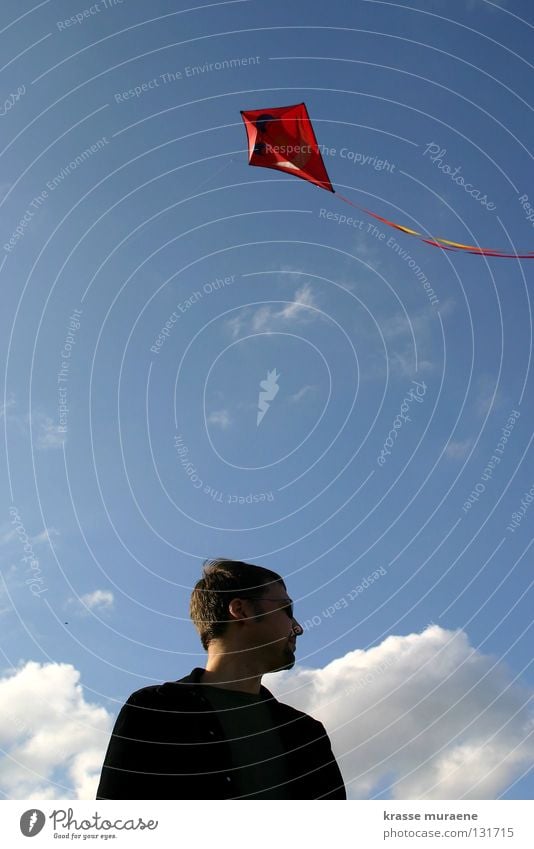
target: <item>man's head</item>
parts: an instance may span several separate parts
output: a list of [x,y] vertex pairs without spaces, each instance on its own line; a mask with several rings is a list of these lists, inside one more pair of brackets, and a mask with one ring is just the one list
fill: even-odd
[[252,653],[268,671],[292,667],[295,661],[294,654],[296,636],[302,634],[302,628],[293,616],[291,600],[288,596],[284,581],[277,573],[263,567],[223,558],[204,562],[203,576],[196,584],[191,596],[190,615],[199,633],[204,649],[228,653]]

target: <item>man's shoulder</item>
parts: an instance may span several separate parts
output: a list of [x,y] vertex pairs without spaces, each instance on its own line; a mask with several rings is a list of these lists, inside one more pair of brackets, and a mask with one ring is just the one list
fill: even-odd
[[141,688],[133,692],[128,698],[127,703],[141,707],[152,707],[165,706],[171,703],[175,703],[190,700],[195,688],[193,682],[190,681],[190,676],[186,676],[185,678],[174,681],[169,681]]
[[315,738],[323,736],[326,732],[322,723],[305,712],[277,699],[269,690],[262,686],[261,693],[270,705],[278,723],[282,724],[289,729]]
[[141,688],[131,693],[128,699],[129,702],[141,705],[166,698],[172,694],[180,692],[176,687],[177,682],[164,682],[159,684]]
[[303,711],[285,703],[274,699],[274,708],[280,718],[287,722],[298,723],[299,726],[303,727],[305,726],[316,731],[324,730],[322,723]]
[[[191,673],[178,680],[164,682],[160,684],[144,687],[132,693],[128,699],[127,704],[143,708],[167,710],[189,707],[193,710],[198,709],[202,710],[203,695],[202,686],[199,682],[200,673],[204,670],[194,669]],[[303,711],[277,699],[268,689],[262,686],[260,691],[263,698],[275,715],[277,722],[313,732],[315,736],[320,736],[326,732],[322,723]]]

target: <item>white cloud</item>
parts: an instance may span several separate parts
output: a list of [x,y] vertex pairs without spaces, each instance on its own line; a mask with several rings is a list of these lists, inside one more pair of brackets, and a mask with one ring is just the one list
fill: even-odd
[[[383,267],[384,261],[384,246],[373,237],[363,232],[357,230],[355,234],[354,245],[353,251],[358,260],[359,260],[373,270],[379,270]],[[349,285],[349,288],[353,289],[353,285]]]
[[19,413],[13,412],[17,405],[15,400],[12,396],[6,403],[0,406],[0,421],[3,417],[11,424],[15,425],[22,433],[27,434],[30,426],[33,426],[33,433],[35,441],[35,448],[42,450],[46,450],[60,447],[63,445],[66,435],[60,431],[59,426],[49,415],[41,411],[37,410],[30,414]]
[[8,416],[8,411],[16,406],[15,400],[11,396],[11,398],[7,400],[5,404],[0,404],[0,419]]
[[3,417],[6,421],[6,424],[15,426],[20,431],[24,433],[28,433],[28,416],[21,413],[15,412],[17,405],[14,395],[7,399],[5,404],[0,405],[0,421]]
[[294,301],[286,304],[276,316],[288,321],[296,319],[306,318],[310,318],[310,307],[316,308],[317,304],[315,300],[311,286],[309,284],[305,284],[297,290]]
[[113,607],[114,601],[114,596],[111,591],[98,589],[90,593],[82,595],[80,600],[91,610],[109,610]]
[[271,325],[274,317],[280,314],[275,312],[272,308],[267,305],[263,305],[253,312],[251,319],[251,328],[253,332],[261,332],[264,330],[269,329],[269,325]]
[[45,543],[50,543],[52,537],[56,536],[56,537],[60,536],[60,532],[56,528],[50,527],[51,528],[46,528],[39,534],[32,538],[32,544]]
[[289,402],[297,403],[303,398],[310,393],[312,393],[319,387],[311,385],[305,385],[295,393],[289,396]]
[[415,369],[416,362],[413,348],[406,348],[403,350],[396,350],[392,356],[388,357],[389,367],[392,376],[415,379],[417,375],[426,374],[433,371],[435,366],[431,361],[422,358],[419,350],[419,356],[417,362],[417,373]]
[[[6,546],[15,542],[18,538],[17,528],[11,523],[0,526],[0,546]],[[42,543],[50,544],[52,536],[59,537],[60,533],[56,528],[52,526],[48,528],[45,527],[41,533],[29,538],[30,543],[33,545],[44,544]]]
[[16,530],[8,525],[3,525],[0,531],[0,545],[4,546],[16,539],[17,535]]
[[36,430],[36,445],[37,449],[45,450],[58,448],[62,447],[67,435],[61,431],[59,426],[51,417],[44,413],[36,412],[30,418]]
[[468,438],[468,439],[455,441],[449,441],[445,449],[445,454],[452,459],[463,459],[469,452],[475,440]]
[[525,705],[532,694],[519,684],[511,685],[507,670],[493,659],[472,648],[465,633],[431,626],[420,634],[389,637],[378,646],[365,651],[355,650],[320,669],[296,668],[292,671],[265,676],[264,683],[278,697],[322,721],[327,728],[351,798],[368,798],[386,783],[391,784],[390,796],[401,799],[494,799],[533,762],[534,744],[526,739],[534,728],[534,722]]
[[226,326],[230,332],[233,339],[237,339],[239,336],[244,322],[240,316],[234,316],[226,321]]
[[[405,336],[411,340],[412,334],[419,346],[422,340],[429,346],[435,339],[436,332],[440,330],[437,318],[429,316],[428,307],[418,310],[411,310],[410,312],[398,311],[380,320],[380,327],[385,339],[393,339],[399,336]],[[456,307],[453,299],[449,298],[440,304],[440,313],[442,318],[453,314]]]
[[476,413],[481,417],[485,417],[488,412],[499,410],[503,405],[503,400],[502,393],[497,388],[495,378],[486,374],[479,377],[477,382],[477,386],[474,403]]
[[80,673],[71,664],[27,662],[15,671],[0,678],[0,713],[3,719],[0,729],[0,745],[6,754],[0,761],[0,784],[8,798],[16,799],[59,798],[90,799],[95,797],[101,768],[113,721],[112,715],[103,707],[86,701],[79,681]]
[[406,336],[411,339],[412,334],[417,338],[419,334],[428,330],[428,317],[422,312],[413,315],[409,313],[398,312],[380,321],[380,327],[385,338],[392,339],[401,336]]
[[221,428],[225,429],[230,426],[231,422],[231,418],[228,411],[225,409],[220,409],[222,410],[215,411],[208,415],[207,419],[208,423],[220,426]]
[[[390,377],[400,379],[417,378],[417,374],[425,375],[435,373],[440,363],[439,357],[436,361],[436,334],[441,334],[437,316],[430,314],[427,308],[413,309],[407,312],[399,309],[381,317],[377,312],[376,317],[386,345],[387,365]],[[374,354],[370,363],[367,363],[362,376],[367,379],[384,381],[386,374],[386,358],[382,355]],[[376,347],[376,329],[367,324],[358,329],[360,336],[364,336],[371,341],[371,351]],[[453,298],[448,298],[440,304],[440,314],[442,318],[452,315],[457,307]]]
[[227,320],[226,325],[234,339],[238,338],[242,331],[256,333],[269,331],[277,328],[285,322],[301,322],[315,320],[320,315],[312,308],[318,308],[311,285],[305,282],[296,292],[293,300],[287,303],[283,307],[279,308],[266,304],[254,310],[243,310],[240,315]]

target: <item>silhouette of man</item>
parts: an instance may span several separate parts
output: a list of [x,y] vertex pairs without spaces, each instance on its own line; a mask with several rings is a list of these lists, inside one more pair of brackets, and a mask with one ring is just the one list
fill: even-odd
[[324,726],[312,717],[277,700],[260,682],[264,674],[294,667],[296,638],[304,632],[293,614],[292,604],[281,576],[263,567],[223,558],[204,562],[203,577],[197,582],[191,596],[190,613],[208,655],[206,668],[197,668],[180,680],[144,688],[132,694],[121,710],[115,724],[105,758],[96,799],[346,799],[344,783]]

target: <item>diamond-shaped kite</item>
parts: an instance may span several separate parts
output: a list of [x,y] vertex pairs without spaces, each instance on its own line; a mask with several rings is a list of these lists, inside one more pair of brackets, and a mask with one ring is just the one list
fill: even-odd
[[308,113],[304,102],[290,106],[241,111],[242,118],[245,124],[248,141],[249,162],[250,166],[259,166],[279,170],[308,181],[326,190],[336,194],[340,199],[386,225],[411,236],[415,236],[430,245],[451,251],[462,251],[474,254],[497,257],[534,259],[534,251],[517,253],[513,253],[461,243],[438,237],[429,238],[415,230],[388,220],[336,193],[329,179]]
[[301,103],[292,106],[263,110],[241,111],[247,133],[249,149],[249,164],[280,170],[309,181],[327,190],[334,192],[325,167],[305,104]]

